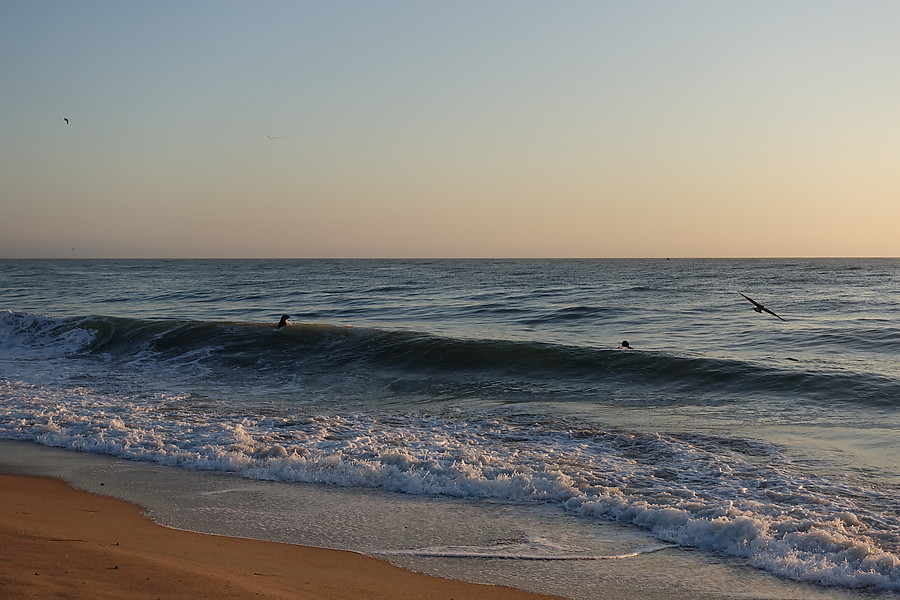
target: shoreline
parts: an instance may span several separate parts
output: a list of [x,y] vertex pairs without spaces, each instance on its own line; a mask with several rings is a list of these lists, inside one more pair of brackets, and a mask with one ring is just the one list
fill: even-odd
[[[687,600],[894,600],[897,594],[816,585],[789,580],[706,553],[675,547],[616,560],[576,561],[506,560],[388,556],[390,549],[480,544],[487,540],[504,540],[528,531],[579,546],[588,540],[565,519],[518,505],[515,510],[373,492],[250,480],[226,473],[188,471],[119,458],[48,447],[26,441],[0,440],[0,544],[12,549],[10,558],[0,553],[0,590],[16,598],[156,598],[327,598],[343,600],[366,598],[448,598],[607,600],[666,600],[675,596]],[[619,553],[651,539],[637,529],[595,522],[585,534],[604,544],[610,553]],[[118,534],[90,540],[98,526],[111,523],[113,514],[131,541]],[[11,483],[17,476],[30,485],[13,500]],[[191,586],[185,591],[160,587],[167,579]],[[128,577],[133,591],[117,583]],[[531,525],[522,530],[522,518]]]
[[0,560],[0,586],[7,595],[25,600],[52,597],[81,598],[163,598],[181,600],[209,597],[222,598],[329,598],[334,600],[432,598],[519,600],[547,600],[554,598],[510,588],[461,582],[408,571],[372,557],[348,551],[332,550],[171,529],[151,522],[139,506],[118,499],[78,490],[59,480],[46,477],[0,473],[0,546],[15,550]]

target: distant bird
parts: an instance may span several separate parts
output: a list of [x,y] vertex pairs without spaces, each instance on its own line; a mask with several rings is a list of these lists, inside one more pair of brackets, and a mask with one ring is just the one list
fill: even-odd
[[778,318],[783,321],[786,321],[784,319],[772,311],[766,308],[761,304],[750,298],[744,294],[740,293],[743,297],[754,305],[754,310],[758,313],[766,312]]
[[69,124],[69,119],[64,117],[65,122],[68,124]]
[[623,340],[620,346],[621,349],[634,349],[629,345],[628,341]]
[[281,328],[287,325],[290,318],[290,316],[285,314],[283,314],[279,322],[276,327],[277,328]]

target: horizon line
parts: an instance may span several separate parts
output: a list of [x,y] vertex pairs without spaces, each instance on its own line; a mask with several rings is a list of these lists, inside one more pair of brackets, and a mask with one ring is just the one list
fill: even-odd
[[274,257],[254,256],[184,256],[180,257],[148,256],[32,256],[25,257],[0,256],[0,260],[174,260],[272,260],[276,261],[299,260],[802,260],[831,260],[848,259],[871,260],[883,259],[887,260],[900,259],[900,256],[826,255],[785,255],[783,256],[470,256],[325,256]]

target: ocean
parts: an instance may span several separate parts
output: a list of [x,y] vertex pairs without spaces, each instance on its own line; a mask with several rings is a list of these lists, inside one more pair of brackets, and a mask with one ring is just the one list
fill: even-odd
[[[603,561],[681,552],[829,593],[897,594],[900,583],[900,259],[367,260],[66,260],[0,260],[0,438],[103,456],[106,474],[145,469],[131,480],[132,492],[156,477],[178,473],[181,498],[162,519],[187,528],[367,551],[403,565],[478,579],[482,565],[509,574],[523,562],[548,565],[538,580],[520,586],[580,598],[591,597],[590,581]],[[392,513],[403,518],[369,534],[372,516]],[[743,293],[784,318],[758,312]],[[196,490],[199,481],[227,482],[226,487]],[[423,517],[417,503],[426,503],[440,518]],[[292,316],[287,328],[274,327],[283,313]],[[291,504],[304,493],[304,509]]]

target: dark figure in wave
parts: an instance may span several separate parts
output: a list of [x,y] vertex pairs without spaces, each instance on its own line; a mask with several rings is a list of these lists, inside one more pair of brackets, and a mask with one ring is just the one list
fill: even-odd
[[621,349],[625,349],[629,350],[634,349],[629,344],[627,340],[623,340],[619,348]]
[[281,317],[279,322],[276,327],[277,328],[279,329],[287,325],[288,325],[288,321],[291,317],[289,315],[283,314]]

